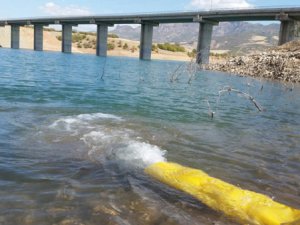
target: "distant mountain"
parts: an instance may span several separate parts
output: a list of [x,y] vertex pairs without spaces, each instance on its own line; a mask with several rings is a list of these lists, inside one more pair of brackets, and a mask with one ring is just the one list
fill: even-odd
[[[264,49],[270,46],[276,45],[278,40],[279,24],[271,24],[269,25],[257,24],[246,22],[224,22],[214,27],[212,45],[212,49],[219,50],[229,50],[236,53]],[[187,44],[195,48],[197,41],[199,25],[194,23],[189,23],[185,24],[162,24],[154,28],[154,33],[153,42],[174,42]],[[140,27],[133,27],[126,25],[121,26],[119,25],[112,32],[123,38],[135,40],[139,40],[140,36]]]

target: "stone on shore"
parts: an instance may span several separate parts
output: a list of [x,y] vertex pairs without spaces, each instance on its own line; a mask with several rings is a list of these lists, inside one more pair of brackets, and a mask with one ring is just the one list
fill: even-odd
[[264,78],[284,81],[298,83],[296,82],[300,82],[300,41],[294,41],[286,44],[269,50],[258,54],[252,54],[245,56],[240,56],[232,57],[224,63],[222,63],[203,65],[203,68],[209,70],[213,70],[225,72],[247,76],[251,76],[259,78]]

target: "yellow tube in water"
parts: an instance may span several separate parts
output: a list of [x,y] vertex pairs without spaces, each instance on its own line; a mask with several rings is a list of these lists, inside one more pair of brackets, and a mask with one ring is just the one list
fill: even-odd
[[244,224],[263,225],[300,225],[300,210],[294,209],[274,201],[265,195],[242,189],[218,179],[210,176],[203,171],[182,166],[176,163],[160,162],[151,165],[145,169],[146,173],[156,179],[170,186],[187,193],[193,196],[208,206],[215,210],[220,211]]

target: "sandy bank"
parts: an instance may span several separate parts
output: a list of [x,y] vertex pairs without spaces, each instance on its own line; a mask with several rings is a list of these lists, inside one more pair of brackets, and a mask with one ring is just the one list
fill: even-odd
[[[139,51],[138,47],[140,43],[138,41],[134,41],[126,39],[118,38],[108,38],[108,43],[112,43],[116,46],[113,50],[109,50],[108,53],[109,56],[119,56],[134,57],[139,58]],[[56,37],[61,35],[61,32],[55,31],[48,31],[44,30],[44,51],[61,51],[61,42]],[[152,59],[171,60],[186,61],[190,61],[190,57],[188,57],[186,52],[173,52],[161,50],[160,49],[155,52],[152,52]],[[33,27],[21,27],[20,32],[20,49],[33,49]],[[0,45],[5,48],[10,48],[10,40],[11,34],[10,27],[9,26],[5,27],[0,27]],[[78,48],[78,43],[73,43],[72,48],[72,52],[76,53],[91,54],[96,54],[96,50],[92,48]],[[119,42],[123,43],[121,44],[127,43],[129,49],[123,49],[123,47],[118,47]],[[96,36],[88,35],[90,40],[94,40]],[[132,51],[132,46],[136,50]],[[187,49],[187,51],[191,51],[193,49]]]

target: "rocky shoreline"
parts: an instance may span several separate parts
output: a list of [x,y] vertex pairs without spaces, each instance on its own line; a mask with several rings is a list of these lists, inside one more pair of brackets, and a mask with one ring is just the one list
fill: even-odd
[[223,63],[209,64],[203,66],[203,69],[226,72],[240,75],[245,76],[250,76],[260,78],[264,78],[283,81],[296,83],[300,83],[300,41],[294,41],[284,45],[268,50],[268,51],[256,54],[251,54],[247,56],[240,56],[232,57]]

